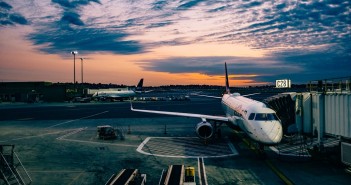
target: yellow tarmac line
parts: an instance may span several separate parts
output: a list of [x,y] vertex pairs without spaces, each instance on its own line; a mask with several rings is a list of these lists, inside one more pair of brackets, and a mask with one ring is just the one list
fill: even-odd
[[46,128],[46,129],[55,127],[61,125],[76,121],[92,117],[102,114],[109,112],[110,111],[106,111],[99,113],[84,117],[72,120],[67,121],[60,123],[56,124]]
[[277,176],[287,185],[293,185],[295,184],[278,169],[272,164],[270,160],[265,160],[266,163]]
[[[294,183],[287,177],[274,165],[272,163],[270,160],[266,159],[265,162],[276,175],[287,185],[294,185]],[[243,138],[242,139],[244,142],[249,148],[250,149],[257,154],[258,154],[258,151],[254,148],[247,139]],[[238,132],[234,130],[234,133],[238,135]]]

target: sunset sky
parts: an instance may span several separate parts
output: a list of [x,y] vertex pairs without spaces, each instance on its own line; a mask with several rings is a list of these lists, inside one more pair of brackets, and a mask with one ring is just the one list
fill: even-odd
[[108,83],[134,85],[143,77],[147,86],[178,84],[193,84],[224,85],[224,62],[227,62],[232,86],[242,86],[272,84],[278,79],[291,79],[292,83],[305,83],[311,80],[351,76],[351,1],[347,0],[221,0],[0,0],[0,82],[28,81],[73,82],[73,56],[70,51],[78,51],[76,62],[76,81],[81,82],[81,62],[80,58],[84,58],[84,81],[91,83]]

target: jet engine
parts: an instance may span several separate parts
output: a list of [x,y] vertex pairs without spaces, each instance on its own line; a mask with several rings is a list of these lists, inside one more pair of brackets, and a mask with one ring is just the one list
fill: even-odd
[[202,139],[207,139],[211,137],[212,137],[213,133],[213,129],[212,125],[208,122],[204,121],[201,122],[196,125],[196,132],[198,136]]

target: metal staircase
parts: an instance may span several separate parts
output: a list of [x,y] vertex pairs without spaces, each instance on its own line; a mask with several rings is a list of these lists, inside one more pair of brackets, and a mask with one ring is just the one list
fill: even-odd
[[[3,181],[2,184],[9,185],[27,185],[31,184],[32,180],[17,155],[14,151],[14,145],[0,145],[0,178]],[[1,184],[1,180],[0,181]]]

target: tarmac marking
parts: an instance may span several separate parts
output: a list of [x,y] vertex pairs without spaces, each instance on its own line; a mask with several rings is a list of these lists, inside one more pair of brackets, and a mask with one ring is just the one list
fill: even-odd
[[235,147],[234,146],[231,142],[228,142],[228,145],[231,150],[233,154],[239,154]]
[[133,147],[135,148],[139,146],[135,145],[122,144],[110,143],[106,143],[98,142],[90,141],[78,140],[72,139],[68,139],[62,138],[64,139],[58,139],[62,141],[67,141],[78,142],[82,143],[95,144],[104,145],[119,146],[129,147]]
[[67,132],[67,130],[63,131],[51,132],[47,133],[38,135],[31,136],[27,136],[23,137],[15,138],[8,140],[0,141],[1,142],[5,142],[19,140],[31,138],[40,137],[48,135],[52,135],[57,134],[64,132]]
[[287,177],[276,167],[274,167],[276,166],[272,164],[270,160],[265,160],[265,162],[272,170],[286,185],[294,185],[294,183]]
[[92,141],[88,141],[72,139],[66,139],[66,137],[76,134],[88,128],[86,127],[82,128],[74,129],[73,131],[66,134],[62,136],[55,138],[58,140],[68,141],[84,143],[95,144],[99,144],[116,146],[133,147],[135,148],[139,146],[135,145],[120,144],[110,143],[105,143]]
[[299,157],[303,157],[310,158],[311,156],[308,152],[304,153],[286,153],[292,150],[284,150],[282,151],[273,146],[268,147],[277,154],[281,156],[289,156],[294,157],[298,156]]
[[[294,183],[286,176],[274,165],[272,163],[270,160],[266,159],[267,160],[264,160],[267,165],[286,185],[294,185]],[[257,154],[258,154],[258,151],[249,143],[251,142],[244,138],[241,139],[244,141],[244,142],[249,148],[250,149]],[[239,132],[238,132],[234,130],[234,133],[238,135]]]
[[225,142],[221,142],[211,145],[205,145],[196,137],[147,137],[139,146],[136,150],[140,153],[147,155],[162,157],[181,158],[200,158],[198,157],[207,158],[213,158],[226,157],[238,155],[238,153],[233,145],[231,145],[229,141]]
[[84,175],[84,171],[82,172],[73,179],[71,183],[69,183],[69,185],[73,184],[76,180],[80,178],[80,175],[81,177],[83,173]]
[[110,111],[106,111],[102,112],[88,116],[72,120],[67,121],[60,123],[56,124],[46,128],[46,129],[55,127],[61,125],[76,121],[92,117],[103,114],[108,112]]
[[55,139],[61,140],[64,139],[64,138],[72,135],[84,130],[88,128],[86,127],[82,128],[80,128],[73,130],[73,131],[66,134]]
[[204,159],[202,158],[198,158],[198,173],[199,177],[200,185],[208,185],[206,173],[204,162]]

